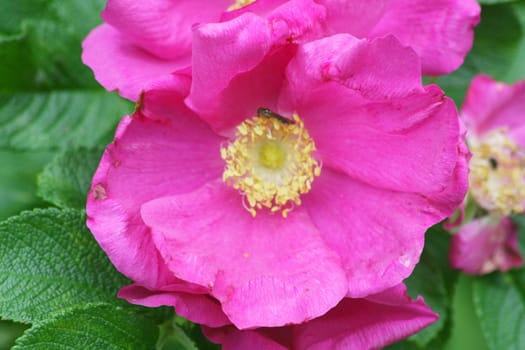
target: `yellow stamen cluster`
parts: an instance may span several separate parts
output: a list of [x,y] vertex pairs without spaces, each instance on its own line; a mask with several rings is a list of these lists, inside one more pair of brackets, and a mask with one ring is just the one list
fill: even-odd
[[228,11],[231,11],[239,9],[248,5],[254,2],[256,0],[236,0],[235,3],[228,8]]
[[286,217],[293,206],[301,204],[300,195],[309,192],[315,176],[320,176],[321,166],[311,155],[316,150],[315,145],[298,116],[294,114],[293,121],[286,122],[273,117],[257,116],[246,120],[237,127],[235,138],[229,145],[221,148],[221,157],[226,163],[223,180],[227,184],[240,191],[243,196],[246,209],[255,217],[256,211],[265,207],[272,212],[281,211],[282,216]]
[[504,128],[489,133],[480,140],[472,140],[469,145],[473,155],[470,164],[470,173],[469,177],[472,195],[481,206],[488,211],[494,211],[504,215],[523,212],[524,208],[523,203],[525,199],[525,152],[513,141],[506,136]]

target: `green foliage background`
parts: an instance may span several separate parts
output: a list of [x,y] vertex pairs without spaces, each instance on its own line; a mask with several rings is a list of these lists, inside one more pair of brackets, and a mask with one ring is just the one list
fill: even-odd
[[[165,308],[149,309],[130,305],[114,297],[117,290],[128,281],[113,268],[86,228],[83,207],[90,180],[104,147],[111,139],[118,119],[133,110],[132,104],[100,88],[89,69],[80,62],[81,42],[90,30],[101,22],[99,14],[105,4],[105,0],[0,0],[0,165],[0,287],[0,350],[12,348],[16,339],[15,349],[211,349],[216,347],[205,340],[197,327]],[[391,346],[390,349],[491,349],[521,349],[525,347],[525,269],[503,274],[496,273],[483,277],[466,276],[450,269],[447,260],[450,235],[437,226],[428,231],[426,246],[421,262],[407,282],[411,295],[424,295],[427,303],[442,316],[436,324],[407,340]],[[462,68],[448,76],[426,79],[439,84],[460,106],[471,78],[479,72],[486,72],[499,80],[511,83],[525,78],[525,0],[482,0],[482,23],[477,27],[474,47]],[[525,220],[517,219],[522,228],[520,240],[524,242]]]

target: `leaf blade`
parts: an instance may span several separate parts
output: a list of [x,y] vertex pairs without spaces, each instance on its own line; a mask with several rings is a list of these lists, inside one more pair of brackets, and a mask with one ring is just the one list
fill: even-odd
[[147,350],[154,349],[158,336],[158,329],[152,321],[128,310],[107,304],[87,305],[81,308],[73,309],[58,315],[53,319],[37,325],[26,331],[24,335],[18,339],[13,350],[39,349],[46,350],[62,349],[97,350],[101,349],[114,350]]
[[121,99],[117,95],[97,90],[75,91],[64,91],[8,93],[0,94],[0,148],[9,149],[30,150],[75,147],[85,147],[92,148],[108,141],[108,136],[112,131],[122,115],[131,110],[130,102]]
[[118,289],[128,281],[114,269],[85,226],[85,216],[78,210],[61,210],[51,209],[37,209],[31,212],[26,212],[0,223],[0,317],[28,324],[48,319],[50,314],[72,307],[92,302],[105,302],[120,305],[125,303],[115,297]]

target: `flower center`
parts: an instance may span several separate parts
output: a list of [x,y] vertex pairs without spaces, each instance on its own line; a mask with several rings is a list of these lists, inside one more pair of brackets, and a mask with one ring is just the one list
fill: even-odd
[[236,0],[234,4],[229,7],[228,6],[228,11],[231,11],[239,9],[248,5],[256,1],[257,0]]
[[272,143],[266,142],[261,145],[259,152],[259,160],[260,164],[268,169],[272,169],[274,170],[281,169],[285,161],[286,157],[286,151],[277,143]]
[[505,135],[506,129],[500,129],[492,132],[483,137],[479,142],[474,141],[470,146],[472,153],[469,178],[472,195],[483,208],[490,211],[495,211],[503,215],[523,212],[524,208],[523,203],[525,199],[525,151]]
[[221,148],[221,156],[226,165],[223,175],[223,181],[227,184],[240,191],[244,198],[243,202],[247,210],[255,217],[257,211],[265,207],[272,212],[281,212],[282,216],[286,217],[293,206],[301,204],[300,195],[309,192],[314,178],[320,175],[321,165],[311,156],[316,148],[303,123],[297,115],[293,114],[293,120],[288,120],[268,110],[260,109],[257,116],[247,119],[237,127],[234,140],[227,145]]

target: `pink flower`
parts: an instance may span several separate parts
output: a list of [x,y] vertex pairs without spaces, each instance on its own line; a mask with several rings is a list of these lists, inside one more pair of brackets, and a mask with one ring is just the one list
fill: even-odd
[[[452,266],[471,274],[482,274],[497,270],[505,271],[511,268],[521,266],[522,259],[517,246],[516,229],[507,215],[524,213],[525,189],[525,120],[522,115],[525,108],[525,81],[510,85],[498,82],[485,75],[479,75],[472,80],[461,114],[467,129],[467,141],[472,154],[470,165],[470,202],[466,204],[465,214],[458,224],[465,223],[453,237],[450,258]],[[469,222],[470,218],[482,216]]]
[[512,268],[521,266],[522,260],[518,247],[517,229],[510,218],[504,217],[485,216],[485,217],[471,221],[464,225],[458,233],[453,236],[450,257],[451,265],[455,268],[460,269],[469,274],[484,274],[492,272],[496,270],[502,271],[506,271]]
[[425,0],[378,0],[370,1],[344,0],[265,0],[249,1],[153,0],[143,1],[121,0],[110,0],[102,14],[105,23],[94,30],[83,43],[83,61],[93,69],[96,78],[107,90],[118,90],[121,95],[136,101],[140,93],[148,84],[166,74],[183,69],[189,68],[191,62],[192,32],[197,24],[227,21],[249,12],[260,18],[261,24],[274,35],[286,33],[288,40],[299,43],[335,33],[349,33],[358,37],[376,38],[393,33],[404,45],[412,46],[421,58],[424,74],[446,74],[458,68],[473,43],[473,27],[478,23],[480,8],[475,0],[442,0],[430,2]]
[[264,328],[241,331],[232,326],[217,328],[204,327],[204,332],[210,340],[222,344],[222,350],[233,350],[256,349],[275,350],[298,349],[308,350],[341,349],[349,350],[378,349],[409,336],[413,334],[437,320],[438,316],[431,311],[425,304],[421,297],[413,302],[406,293],[403,284],[383,292],[363,299],[355,299],[345,298],[337,306],[321,317],[300,325],[275,328]]
[[[135,282],[120,291],[119,296],[142,306],[173,305],[181,316],[213,328],[232,324],[241,329],[301,324],[325,314],[344,298],[364,298],[397,285],[411,273],[421,254],[426,229],[451,214],[466,192],[466,159],[461,147],[457,114],[454,105],[436,85],[422,87],[419,58],[392,36],[369,41],[342,34],[297,46],[271,34],[255,14],[244,14],[231,21],[200,26],[195,31],[192,76],[173,75],[157,81],[146,92],[135,114],[122,120],[113,142],[107,149],[95,174],[87,203],[88,226],[117,268]],[[256,112],[263,106],[281,115],[265,110]]]

